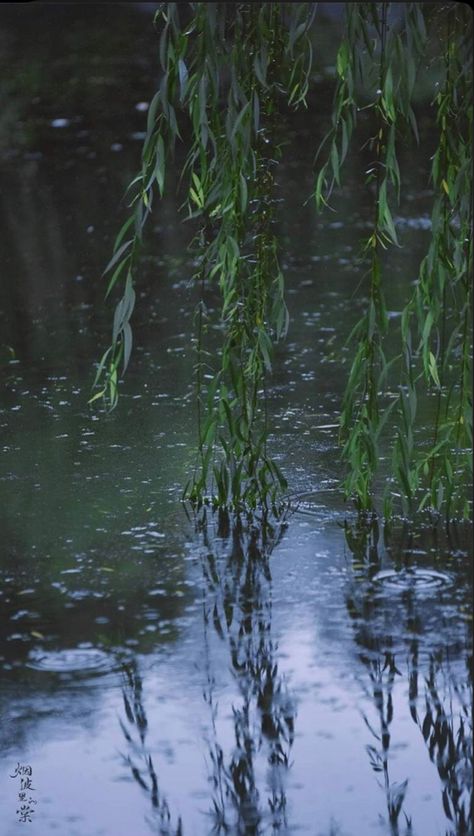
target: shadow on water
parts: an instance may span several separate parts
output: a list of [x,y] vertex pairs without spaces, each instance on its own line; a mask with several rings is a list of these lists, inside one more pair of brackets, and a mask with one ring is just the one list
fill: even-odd
[[[405,529],[398,538],[385,531],[385,550],[390,552],[395,570],[382,570],[384,559],[380,545],[380,532],[376,521],[359,523],[345,526],[346,541],[352,554],[353,575],[346,597],[346,606],[352,622],[359,659],[367,674],[365,692],[376,718],[375,724],[362,712],[363,719],[374,742],[366,745],[370,763],[384,792],[389,829],[393,836],[413,834],[415,825],[405,807],[409,778],[393,783],[390,774],[392,735],[391,728],[394,718],[394,690],[397,682],[403,686],[411,717],[424,741],[429,759],[436,768],[440,780],[442,806],[446,817],[445,836],[467,836],[472,833],[472,716],[470,712],[472,701],[472,670],[468,653],[468,639],[459,623],[457,635],[452,630],[439,630],[443,621],[449,623],[449,601],[443,593],[449,594],[450,574],[421,568],[417,564],[423,554],[433,550],[438,536],[436,530],[425,532],[425,540],[431,543],[431,548],[420,549],[411,532]],[[432,615],[439,617],[438,628],[434,633]]]

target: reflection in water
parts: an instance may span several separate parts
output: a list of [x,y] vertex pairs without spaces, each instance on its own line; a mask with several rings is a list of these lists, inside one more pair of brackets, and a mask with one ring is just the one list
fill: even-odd
[[428,673],[423,678],[423,693],[420,700],[418,695],[419,663],[419,643],[414,641],[410,658],[410,708],[413,719],[420,729],[429,752],[430,759],[437,769],[441,783],[443,808],[449,822],[446,833],[458,836],[467,836],[472,833],[472,717],[470,709],[472,692],[471,665],[467,664],[466,679],[461,682],[449,663],[449,658],[440,653],[430,655]]
[[[414,557],[424,553],[423,549],[415,549],[411,534],[406,532],[398,543],[385,532],[385,548],[391,550],[394,564],[402,575],[402,583],[393,583],[393,572],[380,572],[382,558],[379,548],[379,531],[376,521],[366,524],[360,520],[354,525],[345,527],[346,541],[353,555],[353,581],[346,598],[347,609],[352,620],[360,659],[368,673],[370,688],[365,691],[371,697],[378,720],[378,729],[364,716],[364,721],[378,745],[367,745],[371,766],[383,779],[388,817],[392,836],[398,836],[408,782],[391,783],[389,774],[390,728],[394,718],[393,691],[397,676],[403,681],[402,669],[406,663],[410,715],[420,730],[428,750],[429,759],[436,767],[441,783],[442,806],[446,817],[445,836],[472,834],[472,816],[470,802],[472,791],[472,722],[469,707],[472,703],[472,681],[469,663],[466,672],[458,660],[466,657],[466,642],[449,631],[440,631],[426,619],[425,606],[427,589],[439,595],[439,611],[449,622],[449,601],[444,600],[441,591],[443,575],[432,571],[420,571],[420,578],[433,577],[437,583],[405,583],[405,575],[416,577],[417,567],[413,567]],[[412,833],[412,822],[405,812],[406,833]],[[449,587],[451,579],[445,574],[445,586]],[[380,584],[387,575],[390,583]],[[431,616],[434,602],[429,602]]]
[[[400,833],[399,826],[399,819],[403,806],[408,782],[407,778],[402,782],[394,782],[390,781],[389,759],[391,735],[390,728],[393,718],[393,688],[396,674],[401,675],[395,664],[394,657],[391,653],[386,653],[382,664],[382,659],[369,659],[361,654],[360,658],[367,667],[371,684],[371,695],[378,718],[378,730],[374,729],[365,715],[363,714],[366,725],[377,742],[376,746],[368,744],[366,747],[372,769],[383,777],[383,781],[380,785],[384,790],[388,817],[391,833],[396,836]],[[407,826],[406,833],[411,833],[411,820],[405,812]]]
[[[202,547],[202,565],[207,587],[203,603],[205,638],[207,653],[207,686],[204,696],[211,712],[213,737],[209,745],[213,792],[211,815],[215,832],[232,829],[236,834],[260,834],[267,825],[274,831],[287,826],[285,784],[294,732],[295,709],[278,668],[275,643],[272,634],[271,576],[269,562],[271,552],[282,536],[284,523],[274,527],[266,520],[256,525],[220,513],[217,530],[213,532],[213,523],[205,521],[201,527]],[[218,740],[218,706],[215,699],[215,682],[210,651],[209,630],[211,626],[228,648],[232,672],[240,695],[240,703],[232,705],[235,745],[228,758]],[[266,781],[261,780],[258,762],[259,755],[266,759]]]
[[134,779],[149,796],[153,813],[147,820],[152,830],[162,836],[181,836],[182,832],[181,820],[179,818],[177,825],[173,827],[171,814],[166,799],[160,794],[157,775],[151,755],[147,748],[146,740],[148,725],[148,721],[143,702],[142,688],[142,681],[136,661],[134,659],[122,663],[124,682],[122,690],[124,706],[124,720],[120,719],[120,724],[131,753],[124,757]]
[[[197,525],[204,583],[202,615],[203,619],[205,655],[205,678],[204,699],[210,710],[210,732],[207,742],[212,798],[209,813],[213,833],[257,834],[280,831],[287,827],[285,786],[294,734],[295,709],[276,661],[277,646],[272,636],[272,616],[270,554],[282,537],[286,524],[271,525],[268,520],[247,522],[220,512],[216,520],[202,517]],[[167,802],[159,789],[158,777],[147,742],[148,721],[143,702],[143,687],[137,661],[129,656],[125,662],[122,657],[124,714],[120,724],[130,751],[124,758],[133,778],[150,798],[153,815],[147,819],[151,828],[164,836],[180,836],[184,829],[180,818],[175,825]],[[231,752],[220,737],[219,726],[219,706],[216,696],[218,670],[213,660],[211,645],[216,638],[226,644],[232,673],[240,699],[231,705],[234,739]]]

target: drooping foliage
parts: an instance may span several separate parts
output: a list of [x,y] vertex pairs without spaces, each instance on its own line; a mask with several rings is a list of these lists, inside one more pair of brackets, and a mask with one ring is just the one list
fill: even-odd
[[[472,149],[473,145],[472,52],[471,14],[467,6],[455,5],[442,10],[439,33],[444,69],[444,79],[435,100],[438,131],[438,146],[432,160],[431,179],[434,195],[431,239],[427,255],[423,260],[413,295],[403,312],[401,334],[404,359],[403,385],[400,390],[400,409],[403,419],[394,451],[405,509],[411,512],[415,496],[419,502],[419,508],[430,507],[440,511],[444,508],[447,519],[454,515],[470,516],[465,490],[471,474],[472,425],[472,359],[470,338],[472,323]],[[434,424],[429,446],[417,457],[413,451],[413,427],[416,414],[417,390],[420,385],[428,386],[434,393],[436,401]]]
[[[393,471],[385,492],[384,513],[401,510],[406,514],[425,508],[445,510],[447,517],[469,513],[464,499],[471,433],[470,396],[470,290],[472,207],[471,143],[472,139],[472,19],[467,7],[457,3],[427,8],[418,3],[347,3],[344,34],[336,58],[336,80],[331,129],[316,156],[314,196],[317,209],[323,212],[342,177],[344,160],[357,134],[357,113],[362,108],[370,111],[372,163],[363,176],[374,205],[370,232],[362,244],[368,307],[348,338],[354,352],[341,411],[341,449],[346,468],[344,491],[364,513],[374,510],[374,487],[384,429],[391,428]],[[130,321],[135,301],[134,286],[143,231],[153,205],[167,189],[167,169],[177,142],[186,135],[186,159],[181,178],[186,214],[199,225],[192,245],[201,297],[195,314],[195,374],[199,454],[184,495],[199,505],[206,502],[225,508],[278,507],[287,482],[267,451],[268,425],[265,395],[275,342],[285,337],[289,320],[274,222],[281,143],[280,123],[289,110],[305,106],[312,79],[312,32],[318,21],[316,3],[165,3],[156,12],[161,72],[160,86],[150,104],[140,172],[128,188],[130,215],[117,235],[113,256],[105,271],[109,276],[108,293],[117,285],[124,289],[115,310],[112,340],[97,370],[96,383],[112,408],[117,404],[119,375],[128,365],[132,343]],[[418,69],[432,45],[443,79],[435,100],[439,145],[432,161],[433,210],[431,243],[400,319],[400,353],[387,359],[383,344],[389,325],[384,299],[385,270],[390,248],[400,246],[393,218],[403,179],[396,155],[400,142],[418,141],[418,129],[412,101]],[[220,288],[222,345],[218,363],[207,347],[205,293],[211,285]],[[426,388],[435,400],[433,435],[427,447],[417,446],[415,422],[418,394]],[[398,396],[387,402],[384,387],[398,375]]]
[[[329,161],[321,168],[316,187],[317,205],[327,202],[328,187],[326,170],[330,168],[334,182],[339,183],[341,167],[359,106],[373,110],[373,134],[369,143],[373,161],[366,172],[366,185],[372,190],[374,207],[371,229],[362,246],[362,257],[367,267],[368,291],[368,308],[349,336],[349,342],[354,344],[354,357],[342,405],[341,430],[344,457],[347,463],[346,495],[356,497],[358,505],[364,511],[372,509],[372,483],[378,464],[378,440],[390,412],[390,406],[381,415],[380,396],[390,366],[383,349],[383,340],[389,326],[384,298],[381,252],[394,245],[399,246],[391,208],[400,198],[400,173],[397,157],[397,145],[400,132],[409,130],[418,134],[411,101],[424,32],[423,18],[417,4],[405,4],[404,9],[404,28],[401,32],[389,24],[389,3],[376,4],[356,4],[348,10],[347,35],[340,48],[337,60],[338,83],[334,124]],[[358,100],[362,95],[369,103]],[[342,142],[338,146],[338,133]]]

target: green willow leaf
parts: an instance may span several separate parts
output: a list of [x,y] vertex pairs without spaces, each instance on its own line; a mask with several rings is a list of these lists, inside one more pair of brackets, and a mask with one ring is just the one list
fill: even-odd
[[120,259],[124,253],[133,243],[133,239],[129,239],[123,244],[119,248],[108,263],[102,274],[104,276],[115,266]]
[[[432,9],[410,1],[394,17],[390,3],[345,3],[344,30],[339,44],[335,44],[334,95],[330,126],[316,152],[312,198],[323,219],[334,191],[341,183],[353,136],[367,130],[370,165],[358,178],[372,204],[371,227],[360,247],[364,273],[356,292],[365,306],[341,350],[348,373],[341,409],[340,436],[345,472],[343,491],[363,513],[374,512],[374,488],[384,445],[391,445],[392,472],[383,504],[387,514],[400,502],[403,512],[443,508],[447,519],[465,511],[464,489],[468,479],[471,417],[472,199],[472,19],[461,3]],[[319,105],[313,67],[312,43],[317,27],[317,4],[188,4],[162,3],[156,14],[160,79],[149,106],[140,169],[125,192],[130,214],[119,230],[104,275],[109,275],[107,294],[120,286],[122,295],[115,304],[111,345],[103,354],[96,373],[92,401],[103,397],[112,409],[118,402],[119,370],[128,368],[132,347],[131,323],[142,238],[156,200],[169,194],[168,162],[185,137],[179,186],[184,192],[182,207],[196,225],[191,249],[199,298],[194,320],[196,356],[194,367],[198,446],[195,469],[184,494],[194,502],[236,510],[277,507],[287,482],[266,450],[269,427],[265,396],[273,359],[273,343],[286,335],[289,323],[283,276],[279,265],[278,166],[285,150],[280,140],[280,125],[289,109]],[[406,276],[406,296],[400,318],[387,315],[384,289],[392,274],[392,249],[404,241],[395,216],[405,180],[398,158],[401,144],[407,157],[410,142],[419,142],[418,71],[429,58],[434,76],[440,79],[433,107],[438,131],[430,174],[434,193],[429,246],[416,276]],[[423,411],[418,406],[423,387],[429,390],[435,406],[431,448],[427,459],[417,442],[415,422]],[[211,352],[206,338],[210,327],[222,337],[220,348]],[[214,312],[203,304],[208,297],[221,299]]]

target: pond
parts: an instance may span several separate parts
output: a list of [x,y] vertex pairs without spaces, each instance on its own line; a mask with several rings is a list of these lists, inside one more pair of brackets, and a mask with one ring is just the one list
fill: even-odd
[[[138,164],[148,103],[156,82],[156,44],[148,4],[4,5],[0,46],[5,106],[0,121],[1,216],[4,239],[0,306],[2,359],[0,509],[1,532],[0,834],[11,836],[22,833],[103,836],[305,833],[320,836],[471,834],[471,555],[470,528],[363,528],[341,498],[337,424],[346,364],[339,348],[363,301],[353,293],[363,274],[356,260],[358,240],[368,218],[368,200],[357,180],[364,152],[353,152],[335,216],[319,218],[302,201],[311,192],[311,158],[323,129],[306,115],[287,127],[298,152],[283,162],[279,184],[287,209],[280,222],[291,324],[287,344],[278,348],[270,392],[271,447],[291,486],[291,510],[284,519],[262,524],[210,514],[196,521],[179,500],[194,460],[195,430],[192,377],[193,263],[186,249],[190,231],[176,220],[180,200],[171,193],[156,213],[143,259],[134,324],[135,347],[117,409],[109,416],[88,402],[95,363],[105,347],[111,324],[101,275],[123,214],[120,199]],[[415,155],[397,223],[403,246],[392,262],[387,304],[394,319],[400,309],[402,280],[414,279],[428,240],[430,201],[426,175]],[[331,88],[321,70],[321,101],[330,103]],[[337,22],[327,18],[320,38],[324,46]],[[23,822],[17,811],[29,802],[31,822]],[[428,143],[431,122],[428,110],[424,121]],[[329,60],[322,45],[321,68]],[[208,307],[219,303],[210,292]]]

